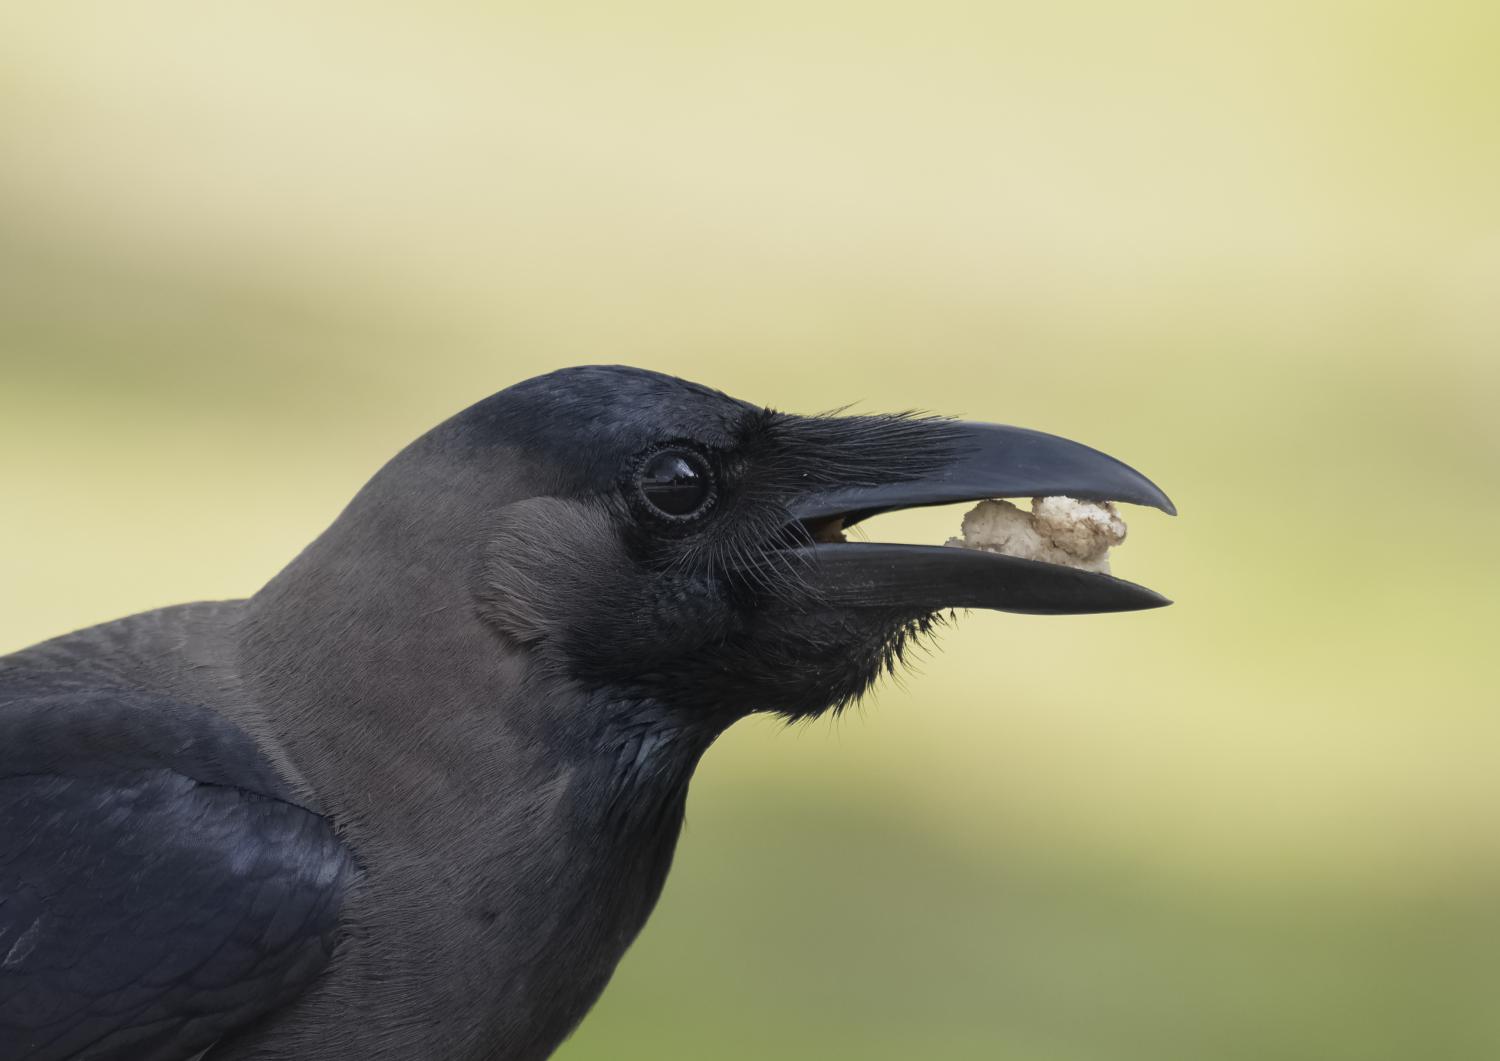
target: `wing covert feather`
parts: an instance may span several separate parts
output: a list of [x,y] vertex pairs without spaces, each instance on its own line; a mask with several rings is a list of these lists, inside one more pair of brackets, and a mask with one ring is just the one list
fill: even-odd
[[0,1056],[10,1061],[62,1061],[73,1058],[183,1061],[244,1024],[296,997],[327,963],[334,943],[340,902],[353,870],[350,858],[326,819],[288,800],[249,738],[201,709],[124,690],[55,688],[8,699],[0,688],[0,848]]

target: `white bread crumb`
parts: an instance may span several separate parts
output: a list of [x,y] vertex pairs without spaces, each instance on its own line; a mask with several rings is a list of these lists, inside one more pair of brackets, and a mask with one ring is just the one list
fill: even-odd
[[1109,573],[1108,550],[1124,541],[1127,527],[1111,503],[1083,501],[1064,496],[1034,498],[1030,512],[1004,500],[984,500],[963,516],[963,537],[950,539],[946,545],[983,550],[1103,573]]

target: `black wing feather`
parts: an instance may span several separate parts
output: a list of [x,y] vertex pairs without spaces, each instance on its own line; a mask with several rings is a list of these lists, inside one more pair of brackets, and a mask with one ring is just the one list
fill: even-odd
[[241,1026],[294,998],[326,964],[333,945],[340,901],[352,871],[349,857],[325,819],[293,803],[248,736],[199,708],[138,693],[55,684],[0,691],[0,922],[0,1058],[13,1061],[61,1061],[74,1058],[182,1061]]

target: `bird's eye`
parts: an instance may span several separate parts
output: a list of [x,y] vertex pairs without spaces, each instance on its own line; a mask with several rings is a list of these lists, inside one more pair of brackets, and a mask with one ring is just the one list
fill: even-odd
[[642,464],[637,480],[640,492],[648,505],[662,515],[680,519],[695,515],[707,507],[713,497],[713,478],[707,463],[697,453],[682,449],[665,449],[654,454]]

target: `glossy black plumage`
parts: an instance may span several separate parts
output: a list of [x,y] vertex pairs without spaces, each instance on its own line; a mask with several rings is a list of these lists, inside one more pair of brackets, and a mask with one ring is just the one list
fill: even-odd
[[352,863],[324,819],[288,801],[288,793],[245,736],[210,712],[139,692],[68,678],[0,673],[0,909],[0,1057],[12,1061],[57,1061],[77,1057],[126,1057],[148,1061],[183,1059],[294,997],[326,965]]

